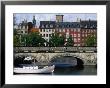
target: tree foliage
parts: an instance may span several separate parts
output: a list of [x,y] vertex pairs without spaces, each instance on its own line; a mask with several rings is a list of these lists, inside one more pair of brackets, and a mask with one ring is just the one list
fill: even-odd
[[43,39],[41,35],[38,34],[40,33],[32,32],[34,33],[30,33],[26,35],[20,35],[17,37],[16,35],[14,38],[14,46],[23,46],[32,47],[41,46],[45,46],[44,43],[46,42],[45,39]]
[[88,36],[85,42],[85,45],[88,46],[95,46],[97,43],[96,36],[89,35],[91,36]]
[[51,38],[50,36],[49,44],[50,46],[57,47],[64,46],[65,38],[63,35],[61,36],[60,37],[58,33],[54,33],[56,34],[52,34]]
[[20,41],[19,36],[15,35],[14,36],[14,46],[20,46]]
[[68,40],[67,38],[67,42],[66,46],[73,46],[74,40],[73,42],[72,36],[69,36]]

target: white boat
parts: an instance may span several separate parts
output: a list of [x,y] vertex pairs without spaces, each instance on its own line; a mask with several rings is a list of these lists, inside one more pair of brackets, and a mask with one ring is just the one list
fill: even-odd
[[53,73],[55,66],[56,65],[51,65],[53,66],[44,66],[43,68],[39,69],[38,66],[23,66],[23,68],[14,68],[14,73]]

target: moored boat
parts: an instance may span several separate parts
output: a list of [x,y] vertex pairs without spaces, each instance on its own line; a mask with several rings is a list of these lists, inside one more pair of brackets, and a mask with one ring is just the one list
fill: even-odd
[[52,73],[54,70],[55,66],[53,65],[51,66],[45,66],[42,68],[37,67],[39,66],[23,66],[22,68],[18,67],[14,68],[14,73]]

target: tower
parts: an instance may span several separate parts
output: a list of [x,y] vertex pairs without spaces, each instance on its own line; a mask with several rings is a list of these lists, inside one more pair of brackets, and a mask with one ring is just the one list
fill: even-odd
[[63,22],[63,16],[65,15],[56,15],[56,22]]
[[28,34],[33,26],[32,22],[28,22]]
[[36,25],[36,23],[35,16],[33,16],[33,18],[32,22],[34,29]]

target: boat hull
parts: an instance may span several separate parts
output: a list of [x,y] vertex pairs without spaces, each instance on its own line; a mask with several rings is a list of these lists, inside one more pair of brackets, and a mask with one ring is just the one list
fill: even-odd
[[28,69],[18,68],[14,68],[14,73],[52,73],[54,70],[55,66],[50,66],[45,68],[39,69]]

